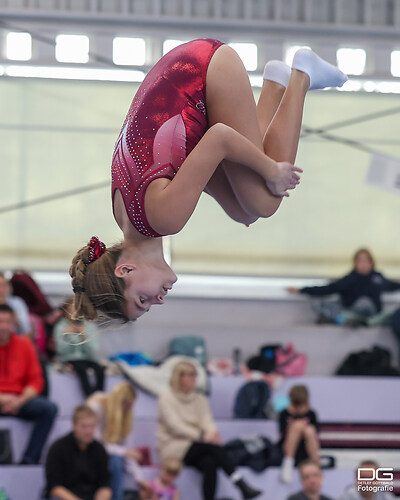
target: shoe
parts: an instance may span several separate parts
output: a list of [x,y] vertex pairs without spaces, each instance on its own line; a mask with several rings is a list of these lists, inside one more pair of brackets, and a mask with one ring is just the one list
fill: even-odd
[[333,324],[334,322],[330,319],[325,316],[326,315],[321,314],[316,318],[315,323],[315,324],[320,325],[329,324]]
[[287,484],[289,484],[293,482],[293,474],[292,469],[286,468],[282,468],[281,471],[280,477],[281,481]]
[[30,466],[35,465],[35,464],[27,459],[23,458],[18,464],[19,465],[26,465]]
[[353,318],[351,319],[346,320],[342,323],[342,327],[343,326],[355,329],[363,326],[367,326],[367,325],[366,321],[358,318]]
[[244,499],[251,499],[255,498],[261,494],[262,492],[261,490],[257,490],[252,488],[242,479],[235,483],[238,488],[240,489]]

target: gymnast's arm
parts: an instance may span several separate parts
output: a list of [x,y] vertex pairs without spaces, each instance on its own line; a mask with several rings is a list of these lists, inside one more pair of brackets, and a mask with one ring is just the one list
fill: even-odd
[[164,178],[154,180],[147,189],[145,197],[145,211],[151,227],[161,235],[175,234],[180,231],[188,221],[196,206],[201,194],[221,161],[225,159],[247,166],[266,180],[272,180],[279,174],[276,162],[267,156],[249,140],[232,128],[224,124],[219,123],[211,126],[183,163],[172,181]]

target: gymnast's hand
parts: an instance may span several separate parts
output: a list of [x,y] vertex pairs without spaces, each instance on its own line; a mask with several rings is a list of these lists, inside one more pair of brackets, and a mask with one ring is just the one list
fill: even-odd
[[288,190],[293,189],[299,184],[300,180],[300,176],[296,172],[302,173],[304,171],[288,162],[276,162],[277,167],[274,173],[266,180],[266,184],[271,193],[276,196],[289,196]]

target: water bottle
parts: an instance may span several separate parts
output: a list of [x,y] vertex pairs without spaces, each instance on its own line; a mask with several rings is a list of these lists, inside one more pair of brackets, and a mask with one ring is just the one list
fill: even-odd
[[205,350],[203,346],[199,345],[197,345],[194,350],[194,356],[197,360],[203,367],[205,364]]
[[241,351],[239,348],[235,348],[233,352],[233,375],[240,375],[241,371],[240,368],[241,363],[241,359],[242,355],[241,356]]

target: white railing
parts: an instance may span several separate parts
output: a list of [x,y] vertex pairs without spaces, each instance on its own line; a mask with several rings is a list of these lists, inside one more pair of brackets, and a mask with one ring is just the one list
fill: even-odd
[[400,27],[400,0],[1,0],[0,5],[0,16],[18,16],[61,17],[65,16],[81,18],[135,20],[146,19],[156,23],[168,22],[183,23],[189,21],[201,23],[240,23],[257,25],[274,23],[285,24],[329,25],[341,29],[355,25],[367,28],[383,29]]

